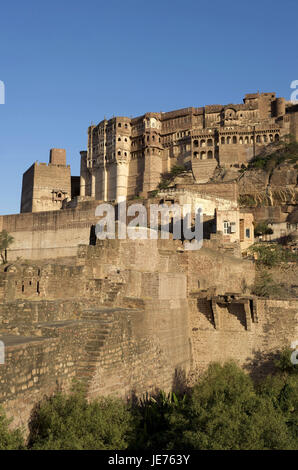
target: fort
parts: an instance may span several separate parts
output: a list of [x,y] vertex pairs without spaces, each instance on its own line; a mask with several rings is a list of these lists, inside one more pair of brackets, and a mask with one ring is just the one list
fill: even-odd
[[[81,151],[81,175],[72,177],[64,149],[51,149],[49,164],[36,162],[24,173],[20,214],[0,216],[0,231],[5,230],[15,238],[8,252],[8,263],[0,266],[0,340],[5,344],[5,363],[0,365],[0,401],[15,425],[27,426],[34,407],[43,397],[61,389],[68,391],[74,378],[86,384],[88,397],[115,394],[125,399],[162,389],[166,391],[193,383],[210,362],[234,359],[245,369],[255,374],[263,374],[258,361],[270,358],[280,348],[287,347],[298,338],[298,301],[294,298],[262,298],[252,294],[256,273],[255,260],[242,257],[254,242],[254,216],[269,208],[254,210],[239,205],[239,195],[249,183],[233,179],[218,181],[214,176],[219,169],[241,169],[267,147],[291,134],[298,140],[298,107],[271,93],[246,94],[242,104],[215,105],[161,113],[147,113],[138,118],[116,117],[88,128],[88,151]],[[197,204],[203,209],[203,245],[200,250],[188,251],[183,240],[165,239],[96,239],[96,207],[103,202],[111,202],[117,210],[124,202],[129,206],[138,202],[145,206],[150,217],[150,204]],[[164,175],[170,175],[169,184],[161,185]],[[293,199],[286,209],[293,212],[296,203]],[[180,168],[177,174],[170,174],[173,168]],[[297,184],[297,179],[290,182],[291,188]]]

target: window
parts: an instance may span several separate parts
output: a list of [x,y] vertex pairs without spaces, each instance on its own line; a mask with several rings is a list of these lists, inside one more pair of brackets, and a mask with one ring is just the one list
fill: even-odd
[[230,233],[230,223],[228,221],[224,221],[224,234],[226,235]]
[[246,238],[250,238],[250,230],[251,229],[247,228],[245,234],[246,232]]

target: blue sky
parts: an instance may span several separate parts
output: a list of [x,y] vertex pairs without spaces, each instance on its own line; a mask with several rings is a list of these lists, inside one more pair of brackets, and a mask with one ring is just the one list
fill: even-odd
[[73,175],[79,174],[79,151],[86,148],[86,132],[89,125],[114,115],[139,115],[147,111],[165,111],[182,107],[235,102],[241,102],[245,93],[258,91],[276,91],[279,96],[290,98],[290,82],[298,78],[298,39],[297,30],[298,0],[271,1],[267,0],[252,1],[216,0],[210,2],[195,0],[153,0],[149,2],[132,0],[51,1],[17,1],[0,3],[0,78],[6,85],[6,103],[0,106],[0,214],[19,213],[22,174],[35,160],[48,162],[49,148],[54,147],[66,148]]

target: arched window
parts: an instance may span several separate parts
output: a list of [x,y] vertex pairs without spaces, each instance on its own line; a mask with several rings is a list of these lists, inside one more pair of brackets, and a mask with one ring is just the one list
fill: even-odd
[[225,137],[221,137],[221,144],[225,144]]
[[257,143],[261,143],[261,139],[260,135],[257,135],[256,140]]
[[213,157],[213,152],[210,150],[209,149],[207,156],[208,159],[212,159]]
[[273,142],[273,136],[271,133],[269,136],[269,141],[272,142]]
[[207,146],[210,146],[208,147],[213,146],[213,140],[212,139],[208,139],[207,144]]
[[194,157],[197,158],[198,158],[199,154],[198,156],[198,152],[194,152]]
[[254,138],[255,137],[251,136],[250,139],[251,144],[255,143],[254,142]]
[[230,144],[231,142],[231,138],[229,135],[227,138],[227,144]]
[[247,135],[245,138],[245,144],[248,144],[249,143],[249,139]]
[[243,142],[243,137],[240,137],[239,140],[239,144],[241,144],[242,146]]
[[118,123],[118,127],[121,127],[121,123]]
[[279,140],[279,134],[275,134],[275,142],[278,142]]
[[118,139],[119,143],[121,140],[120,136]]
[[263,135],[263,142],[266,143],[268,141],[267,136],[268,135]]
[[119,149],[118,154],[120,157],[121,155],[121,151]]
[[206,141],[205,140],[201,140],[200,145],[201,147],[205,147],[206,145]]
[[200,155],[200,159],[202,160],[206,159],[206,152],[204,151],[202,151]]
[[237,137],[235,136],[233,136],[233,144],[237,144]]
[[197,147],[198,147],[198,140],[194,140],[194,146]]

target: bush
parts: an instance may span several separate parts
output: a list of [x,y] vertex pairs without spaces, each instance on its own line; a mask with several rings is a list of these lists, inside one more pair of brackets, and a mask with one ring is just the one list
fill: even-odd
[[264,222],[257,224],[254,230],[254,235],[257,236],[263,235],[266,234],[273,234],[273,232],[272,228],[268,226],[268,223]]
[[[115,450],[227,450],[298,449],[298,380],[297,367],[290,362],[290,350],[282,351],[277,362],[278,372],[257,384],[242,369],[232,362],[228,362],[223,365],[212,363],[195,386],[184,395],[160,392],[154,397],[146,397],[130,408],[120,400],[112,398],[103,398],[88,402],[82,392],[76,391],[68,395],[60,393],[43,401],[36,410],[31,422],[30,429],[29,449],[52,450],[78,450],[82,449]],[[8,431],[8,421],[0,414],[0,449],[22,449],[24,446],[20,431]]]
[[176,177],[186,171],[185,167],[184,166],[174,165],[169,173],[164,173],[161,178],[161,182],[158,185],[158,189],[161,190],[167,189],[172,182],[175,178]]
[[[257,169],[262,169],[266,171],[270,171],[282,163],[287,161],[287,162],[296,164],[298,161],[298,144],[295,139],[290,136],[283,141],[272,144],[260,154],[253,159],[249,164],[248,168]],[[268,148],[271,150],[268,153]]]
[[252,294],[256,295],[260,297],[274,297],[282,295],[283,291],[280,285],[275,283],[272,278],[272,276],[268,273],[266,271],[262,270],[257,273],[257,276],[254,284],[252,288]]
[[190,405],[187,411],[188,423],[182,434],[181,443],[181,448],[197,450],[204,449],[215,450],[290,449],[297,448],[297,443],[293,438],[291,426],[287,427],[287,417],[280,408],[275,407],[273,397],[269,397],[264,393],[257,393],[251,378],[233,363],[226,363],[225,365],[213,364],[193,390]]
[[123,450],[128,447],[130,433],[132,432],[132,416],[122,401],[117,399],[109,398],[102,398],[89,403],[82,393],[76,392],[69,395],[60,393],[44,401],[37,410],[30,426],[31,430],[29,445],[31,449],[46,450],[50,449],[57,450],[61,449],[70,450],[110,450],[114,449]]
[[24,441],[22,433],[19,429],[15,430],[10,430],[9,427],[10,422],[5,416],[5,414],[0,407],[0,450],[20,450],[25,449]]
[[186,423],[183,413],[186,409],[188,405],[188,399],[187,395],[180,396],[173,393],[167,394],[161,391],[154,397],[146,397],[140,401],[134,412],[136,416],[136,422],[138,422],[138,428],[135,437],[135,441],[133,447],[138,450],[154,450],[163,449],[168,450],[175,449],[179,447],[180,434],[181,430]]
[[274,244],[267,245],[263,244],[255,244],[249,248],[249,252],[257,254],[257,264],[269,267],[272,267],[280,264],[283,262],[298,262],[298,254],[284,248],[280,245]]
[[141,414],[140,427],[137,433],[140,437],[138,442],[139,448],[150,450],[160,449],[169,450],[212,450],[293,449],[297,448],[295,429],[297,406],[296,399],[298,386],[287,377],[286,386],[282,387],[275,378],[276,384],[270,393],[269,381],[259,388],[255,386],[251,378],[232,361],[223,365],[213,363],[187,396],[174,399],[160,395],[156,400],[144,402],[139,410]]

